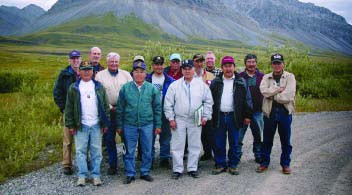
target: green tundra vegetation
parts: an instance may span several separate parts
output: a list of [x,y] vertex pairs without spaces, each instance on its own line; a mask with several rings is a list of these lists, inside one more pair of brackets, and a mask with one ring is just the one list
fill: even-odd
[[[61,157],[62,131],[62,117],[53,100],[52,93],[54,83],[59,71],[68,65],[68,52],[73,49],[77,49],[81,51],[84,60],[88,59],[88,51],[93,46],[99,46],[103,52],[102,64],[106,66],[105,57],[108,52],[113,51],[118,52],[121,56],[120,68],[130,71],[133,55],[140,54],[145,57],[149,71],[152,57],[156,55],[163,55],[167,59],[170,54],[176,52],[181,53],[183,59],[191,58],[196,53],[204,53],[210,49],[216,53],[218,66],[222,56],[230,55],[235,57],[237,70],[244,70],[243,58],[248,53],[253,53],[257,55],[259,68],[266,73],[270,72],[270,55],[275,52],[280,52],[285,56],[286,70],[295,73],[297,84],[296,111],[301,112],[334,111],[352,110],[351,91],[352,57],[334,53],[311,50],[301,45],[288,42],[280,47],[275,47],[269,44],[265,47],[251,47],[235,41],[220,40],[206,40],[194,38],[185,41],[163,33],[158,29],[143,22],[133,15],[122,18],[117,18],[110,14],[99,17],[89,17],[71,22],[36,33],[21,37],[0,37],[0,97],[0,144],[0,182],[4,182],[6,179],[32,171],[60,161]],[[166,61],[166,66],[170,63]]]

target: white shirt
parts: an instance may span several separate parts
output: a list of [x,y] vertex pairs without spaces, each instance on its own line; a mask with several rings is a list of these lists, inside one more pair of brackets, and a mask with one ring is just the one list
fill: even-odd
[[97,97],[95,91],[95,85],[93,81],[91,80],[85,83],[82,79],[79,85],[80,96],[82,115],[82,124],[89,126],[91,126],[96,125],[99,121],[97,102]]
[[222,94],[221,99],[220,111],[223,112],[233,112],[234,110],[233,92],[233,84],[235,77],[234,75],[231,79],[228,79],[223,76],[223,84],[224,82],[223,90]]
[[152,74],[152,83],[160,92],[160,96],[162,99],[162,92],[163,86],[165,79],[165,77],[163,73],[161,76],[157,76],[154,72],[154,74]]

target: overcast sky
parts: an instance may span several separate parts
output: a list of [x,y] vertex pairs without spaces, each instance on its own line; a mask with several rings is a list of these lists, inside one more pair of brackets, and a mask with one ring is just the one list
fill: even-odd
[[[346,19],[348,23],[352,24],[352,0],[300,0],[298,1],[305,2],[310,2],[316,4],[314,5],[325,7],[338,14],[342,16]],[[35,4],[47,10],[58,0],[0,0],[0,5],[16,6],[20,8],[22,8],[30,4]]]

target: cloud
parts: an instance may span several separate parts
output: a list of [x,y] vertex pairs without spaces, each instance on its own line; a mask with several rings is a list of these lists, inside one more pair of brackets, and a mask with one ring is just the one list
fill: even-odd
[[58,1],[56,0],[10,0],[12,1],[6,0],[0,0],[0,5],[15,6],[19,8],[22,8],[28,6],[30,4],[34,4],[39,6],[46,10],[50,9],[54,3],[55,4]]

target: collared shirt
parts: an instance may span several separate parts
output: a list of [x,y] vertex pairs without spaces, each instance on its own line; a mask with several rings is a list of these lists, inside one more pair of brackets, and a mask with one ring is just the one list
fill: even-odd
[[233,90],[233,83],[235,79],[235,75],[233,75],[233,77],[229,79],[228,79],[223,76],[223,83],[224,85],[222,94],[221,99],[220,111],[223,112],[232,112],[234,111]]
[[140,93],[141,89],[142,86],[143,86],[145,81],[141,84],[143,85],[139,85],[134,81],[134,83],[138,89]]
[[218,68],[215,67],[214,69],[210,70],[206,67],[205,69],[206,71],[212,73],[215,77],[219,75],[220,75],[221,72],[222,74],[222,70]]
[[118,69],[116,72],[113,72],[108,69],[108,71],[112,77],[113,76],[116,77],[118,73]]

